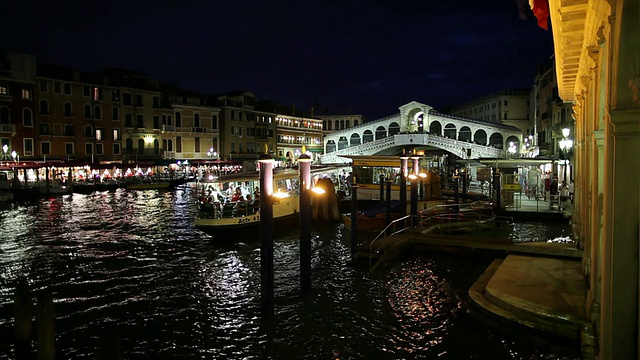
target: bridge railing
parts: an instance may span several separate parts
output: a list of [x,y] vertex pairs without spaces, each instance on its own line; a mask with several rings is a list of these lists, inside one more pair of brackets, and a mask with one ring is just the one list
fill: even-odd
[[[321,160],[322,163],[334,163],[340,161],[339,155],[369,155],[371,151],[385,147],[396,145],[416,145],[420,144],[425,145],[430,144],[450,152],[464,159],[470,158],[487,157],[504,157],[506,153],[502,150],[494,147],[477,144],[463,140],[459,140],[433,134],[425,133],[399,133],[387,137],[349,147],[322,155]],[[425,144],[412,142],[415,135],[419,135],[426,136]],[[471,157],[467,153],[467,149],[471,149]]]

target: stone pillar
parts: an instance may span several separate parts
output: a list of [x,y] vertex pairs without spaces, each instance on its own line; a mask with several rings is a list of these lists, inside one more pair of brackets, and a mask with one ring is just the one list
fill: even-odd
[[638,337],[639,305],[638,301],[639,281],[639,254],[638,226],[640,219],[639,209],[640,197],[640,128],[640,109],[611,111],[611,123],[607,129],[607,135],[605,139],[605,153],[607,157],[605,164],[605,221],[602,277],[601,322],[601,355],[603,359],[627,359],[636,358],[638,354]]

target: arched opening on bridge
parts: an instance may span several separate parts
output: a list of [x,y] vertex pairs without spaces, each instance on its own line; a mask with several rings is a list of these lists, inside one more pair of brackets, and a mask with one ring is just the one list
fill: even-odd
[[347,148],[349,145],[346,137],[343,136],[339,138],[338,143],[338,150],[341,150]]
[[510,135],[506,140],[506,148],[508,152],[511,145],[511,143],[513,143],[515,151],[516,154],[520,153],[520,141],[517,136]]
[[344,130],[345,128],[345,124],[344,120],[340,120],[340,130]]
[[489,146],[500,149],[503,149],[503,145],[504,141],[502,134],[498,133],[495,133],[490,136],[489,145]]
[[487,145],[487,133],[483,130],[481,129],[476,131],[473,138],[475,143],[481,145]]
[[400,128],[399,124],[395,122],[391,122],[389,125],[389,129],[388,132],[389,136],[392,136],[400,132]]
[[463,126],[462,128],[461,126],[458,136],[458,140],[469,142],[471,142],[472,137],[472,133],[470,128],[467,126]]
[[324,130],[332,130],[332,121],[328,121],[326,120],[322,122],[324,123],[323,124]]
[[373,132],[370,130],[365,130],[363,133],[363,143],[365,143],[370,142],[374,140]]
[[415,115],[414,120],[417,125],[417,131],[420,133],[424,132],[424,112],[420,112]]
[[376,140],[384,138],[388,135],[387,134],[386,129],[382,126],[380,126],[376,128],[375,138]]
[[350,146],[354,146],[362,144],[361,143],[361,139],[359,134],[355,133],[353,133],[350,138]]
[[326,153],[328,153],[336,151],[336,145],[334,141],[332,140],[328,140],[326,144]]
[[437,135],[442,136],[442,126],[440,122],[438,121],[432,121],[430,125],[429,126],[429,133]]
[[454,124],[450,123],[446,125],[444,129],[444,136],[448,138],[455,139],[456,139],[456,127]]

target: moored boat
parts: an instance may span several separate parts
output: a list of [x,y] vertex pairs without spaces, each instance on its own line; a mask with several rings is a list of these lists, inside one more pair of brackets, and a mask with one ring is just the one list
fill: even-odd
[[[259,176],[257,172],[252,173],[224,176],[217,179],[199,184],[201,195],[199,201],[200,212],[196,219],[195,224],[198,229],[211,234],[227,234],[233,238],[233,231],[244,230],[257,230],[260,223],[260,211]],[[299,173],[295,170],[274,171],[273,178],[273,223],[279,225],[283,223],[295,222],[299,215]],[[316,180],[329,175],[336,168],[323,168],[319,169],[312,169],[312,177]]]

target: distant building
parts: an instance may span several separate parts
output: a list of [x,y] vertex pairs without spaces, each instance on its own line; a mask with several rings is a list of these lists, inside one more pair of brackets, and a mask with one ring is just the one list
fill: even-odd
[[216,160],[220,159],[220,141],[219,122],[220,108],[213,106],[207,105],[207,98],[203,95],[186,91],[173,86],[165,86],[163,89],[161,127],[163,155],[164,159],[201,159]]
[[36,100],[34,92],[36,69],[36,58],[30,55],[7,51],[1,51],[0,56],[0,155],[3,160],[12,160],[11,154],[14,150],[21,160],[32,158],[36,152],[36,139],[37,135],[34,114],[36,107]]
[[255,110],[255,95],[248,91],[235,91],[214,97],[215,104],[220,110],[220,133],[222,134],[219,153],[227,160],[252,161],[257,160],[259,154],[266,150],[275,153],[276,145],[276,128],[275,113]]
[[528,129],[527,134],[531,135],[531,148],[534,149],[535,155],[554,156],[558,158],[560,154],[559,146],[559,142],[562,138],[562,128],[569,128],[573,134],[572,103],[562,101],[558,94],[558,84],[555,76],[556,72],[554,56],[551,58],[548,63],[541,67],[538,72],[535,79],[535,83],[530,96],[532,105],[530,111],[532,121]]
[[530,122],[529,118],[530,114],[530,89],[512,89],[488,95],[464,104],[450,108],[450,114],[462,117],[467,118],[499,123],[514,126],[519,128],[526,134]]
[[317,161],[319,155],[323,154],[323,121],[319,119],[315,119],[306,117],[293,116],[284,114],[276,114],[277,138],[277,160],[284,161],[289,164],[294,164],[303,151],[303,146],[305,147],[304,151],[311,157],[312,161]]

